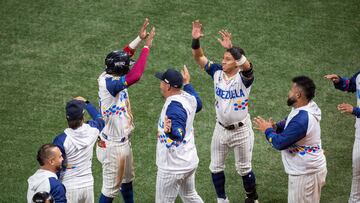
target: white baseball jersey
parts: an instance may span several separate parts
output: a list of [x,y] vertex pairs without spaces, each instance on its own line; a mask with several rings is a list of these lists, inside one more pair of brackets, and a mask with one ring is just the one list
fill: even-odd
[[222,70],[221,65],[209,61],[205,68],[208,73],[213,76],[215,96],[215,105],[217,120],[226,126],[245,120],[248,114],[248,105],[249,97],[251,86],[246,87],[240,74],[235,74],[232,78],[228,78]]
[[35,173],[35,174],[30,177],[29,177],[28,181],[27,202],[29,203],[33,203],[32,199],[34,195],[38,192],[42,192],[43,191],[47,192],[52,195],[56,203],[65,203],[66,201],[66,190],[64,186],[58,179],[56,174],[50,171],[42,169],[38,169]]
[[286,173],[293,175],[301,175],[315,173],[326,169],[326,161],[321,144],[321,131],[320,126],[321,114],[321,110],[314,101],[310,101],[307,105],[299,108],[293,109],[288,116],[286,121],[285,128],[286,129],[291,120],[300,113],[304,115],[304,119],[308,119],[307,121],[308,125],[304,127],[307,128],[305,137],[304,137],[288,148],[281,151],[282,159]]
[[66,169],[61,174],[60,179],[67,189],[76,189],[86,187],[93,186],[93,178],[91,168],[92,166],[93,148],[99,134],[99,129],[93,127],[88,124],[84,124],[75,130],[70,128],[65,129],[63,134],[61,134],[54,139],[54,143],[61,149],[65,152],[64,157],[66,157]]
[[[133,121],[133,117],[131,111],[128,91],[127,90],[127,85],[125,80],[125,76],[120,77],[116,77],[106,73],[107,72],[103,72],[98,78],[100,106],[100,110],[102,115],[105,122],[105,126],[102,132],[112,141],[119,141],[126,137],[126,140],[134,128]],[[120,80],[118,84],[124,86],[120,92],[112,93],[107,89],[107,82],[112,79],[115,80]]]
[[[360,75],[359,73],[356,77],[356,91],[357,103],[357,107],[360,108]],[[356,117],[356,121],[355,128],[360,129],[360,118],[358,117]],[[360,139],[360,135],[355,135],[358,136],[359,136]]]
[[[164,105],[159,119],[158,126],[158,137],[156,158],[156,162],[158,170],[169,173],[173,174],[177,174],[189,172],[195,169],[198,165],[199,160],[197,155],[197,151],[195,145],[193,126],[193,123],[196,112],[197,104],[195,97],[191,95],[184,91],[182,91],[180,95],[174,95],[167,98]],[[184,137],[182,141],[174,141],[169,138],[164,132],[164,124],[166,112],[168,106],[172,101],[176,101],[181,103],[187,114],[186,128],[186,132]]]

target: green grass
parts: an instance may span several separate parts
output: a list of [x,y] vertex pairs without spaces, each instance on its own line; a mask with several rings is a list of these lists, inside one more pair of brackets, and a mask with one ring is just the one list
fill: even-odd
[[[312,76],[317,86],[316,101],[322,110],[322,139],[328,166],[327,184],[322,193],[322,202],[347,202],[351,183],[351,156],[354,137],[354,117],[340,114],[336,109],[337,103],[346,102],[356,105],[355,95],[338,92],[322,76],[328,73],[350,76],[360,68],[360,2],[356,0],[333,0],[275,1],[258,0],[200,1],[161,0],[99,1],[79,0],[75,1],[17,0],[2,0],[0,4],[0,94],[1,142],[0,202],[25,202],[27,187],[27,179],[38,167],[35,159],[36,151],[41,144],[49,142],[66,127],[64,108],[66,101],[75,96],[81,95],[96,103],[97,99],[97,78],[102,70],[104,56],[111,50],[120,48],[135,37],[144,18],[149,16],[151,24],[156,26],[157,35],[149,57],[147,69],[140,82],[129,90],[135,117],[136,128],[133,139],[133,147],[136,168],[135,195],[137,202],[154,202],[156,170],[155,160],[156,124],[163,102],[159,92],[159,81],[153,77],[154,73],[170,66],[179,68],[186,63],[190,68],[192,82],[202,98],[204,106],[203,111],[197,115],[195,123],[197,148],[200,161],[196,178],[197,190],[205,202],[215,202],[215,195],[208,167],[210,160],[210,144],[215,118],[212,81],[210,77],[198,69],[191,56],[191,22],[195,19],[201,19],[205,29],[205,36],[201,42],[207,56],[218,63],[222,59],[223,50],[216,40],[218,30],[225,28],[232,32],[234,44],[242,46],[255,67],[255,80],[250,98],[250,112],[253,117],[259,115],[282,120],[290,110],[286,105],[286,98],[292,77],[302,74]],[[287,177],[283,169],[280,153],[272,149],[260,133],[256,132],[253,160],[253,167],[257,177],[258,188],[261,202],[287,202]],[[235,173],[234,158],[231,153],[226,164],[227,192],[232,202],[242,202],[244,197],[241,178]],[[94,155],[93,171],[95,179],[95,195],[97,199],[101,186],[101,168]],[[119,197],[115,202],[123,201]]]

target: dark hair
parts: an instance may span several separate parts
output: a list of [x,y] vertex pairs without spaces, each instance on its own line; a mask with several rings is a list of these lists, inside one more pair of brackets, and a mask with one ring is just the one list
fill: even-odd
[[51,149],[58,146],[55,145],[50,143],[42,145],[38,151],[37,156],[37,160],[41,167],[42,166],[44,165],[46,160],[48,160],[51,156],[52,154]]
[[83,123],[83,118],[79,119],[73,120],[67,120],[69,128],[74,129],[74,130],[80,127]]
[[235,60],[236,60],[240,59],[243,54],[245,57],[245,52],[242,48],[234,46],[232,48],[225,50],[228,52],[232,55]]
[[53,197],[49,193],[44,191],[39,191],[41,192],[37,192],[36,195],[35,193],[32,199],[33,202],[36,203],[44,203],[48,200],[51,203],[55,202],[54,201]]
[[292,82],[297,84],[296,85],[298,86],[304,91],[305,95],[308,100],[309,101],[314,98],[315,94],[315,91],[316,87],[313,81],[313,80],[306,76],[297,76],[292,79]]

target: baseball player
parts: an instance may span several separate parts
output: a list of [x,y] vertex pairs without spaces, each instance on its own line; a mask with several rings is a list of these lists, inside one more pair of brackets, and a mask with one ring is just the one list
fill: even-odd
[[234,150],[236,170],[243,180],[243,185],[247,196],[245,202],[257,202],[258,196],[256,190],[256,183],[255,175],[252,170],[251,164],[254,135],[248,111],[248,103],[251,86],[254,80],[252,64],[246,59],[244,51],[240,47],[232,47],[231,34],[225,30],[219,32],[222,38],[217,40],[226,50],[223,56],[222,64],[218,64],[211,61],[205,56],[200,45],[200,37],[203,36],[202,29],[202,24],[197,20],[193,22],[192,33],[192,52],[196,62],[213,78],[214,84],[216,118],[216,122],[211,144],[211,160],[210,167],[213,182],[217,195],[217,202],[229,202],[225,192],[225,177],[224,173],[225,167],[225,160],[230,149]]
[[[85,203],[90,203],[94,202],[94,197],[93,186],[94,182],[91,169],[92,169],[93,148],[100,133],[104,126],[104,120],[102,119],[100,114],[94,106],[88,101],[82,97],[77,97],[66,104],[66,117],[68,124],[68,128],[65,129],[64,132],[55,137],[53,143],[59,147],[64,157],[63,168],[60,174],[60,179],[66,188],[67,190],[66,195],[68,202]],[[92,119],[86,123],[84,123],[84,108],[91,115]]]
[[37,155],[37,160],[40,165],[40,169],[37,170],[34,175],[28,178],[28,182],[27,201],[28,203],[32,203],[34,195],[39,192],[45,192],[50,193],[56,203],[67,203],[66,194],[66,190],[63,184],[58,180],[58,176],[55,174],[61,170],[63,158],[60,149],[56,145],[52,144],[44,144],[39,148]]
[[360,202],[360,74],[359,76],[360,71],[359,71],[350,78],[343,78],[335,74],[325,75],[325,78],[331,80],[334,84],[335,88],[342,91],[351,92],[356,92],[357,102],[357,106],[352,106],[351,104],[345,103],[339,104],[337,107],[339,111],[356,116],[355,133],[355,139],[353,147],[352,164],[352,182],[351,193],[349,199],[349,203]]
[[[120,188],[123,198],[126,203],[130,203],[134,201],[133,196],[133,191],[132,182],[134,178],[133,156],[129,140],[129,136],[134,128],[128,92],[127,88],[136,83],[141,77],[145,68],[147,59],[153,39],[155,35],[155,28],[152,28],[148,36],[146,29],[149,23],[149,19],[145,19],[144,23],[140,30],[139,36],[121,51],[114,51],[108,54],[105,60],[106,69],[98,78],[100,106],[102,116],[105,121],[105,126],[100,135],[100,139],[98,143],[96,151],[98,160],[101,162],[103,170],[103,183],[99,203],[105,203],[112,202]],[[145,45],[141,52],[137,61],[134,65],[130,58],[141,41],[146,38]]]
[[[202,103],[199,96],[190,83],[190,76],[185,65],[181,75],[177,70],[169,69],[163,73],[156,73],[156,77],[160,79],[160,90],[162,95],[166,100],[159,118],[158,127],[156,162],[158,168],[156,184],[156,203],[174,203],[178,194],[184,202],[193,203],[202,203],[203,201],[196,191],[195,186],[195,172],[199,161],[195,145],[193,125],[195,114],[200,111],[202,107]],[[184,83],[184,91],[180,90]]]
[[292,79],[293,83],[288,95],[287,105],[292,107],[290,114],[283,120],[274,124],[271,119],[265,120],[260,117],[254,118],[255,128],[264,133],[269,143],[276,149],[281,151],[282,159],[285,170],[288,175],[288,203],[316,203],[320,202],[321,190],[325,183],[327,171],[326,166],[326,159],[323,152],[320,135],[321,135],[320,123],[321,117],[321,110],[313,100],[315,93],[315,85],[311,79],[305,76],[299,76]]

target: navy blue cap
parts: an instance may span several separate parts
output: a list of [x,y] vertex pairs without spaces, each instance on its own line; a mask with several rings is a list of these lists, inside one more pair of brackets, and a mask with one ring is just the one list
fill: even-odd
[[85,106],[86,105],[84,101],[81,101],[79,100],[74,99],[70,101],[66,104],[66,118],[69,120],[75,120],[80,119],[82,118],[84,114],[84,110]]
[[154,76],[161,80],[173,87],[177,88],[181,88],[183,83],[183,78],[181,73],[173,69],[169,69],[164,72],[157,72]]

